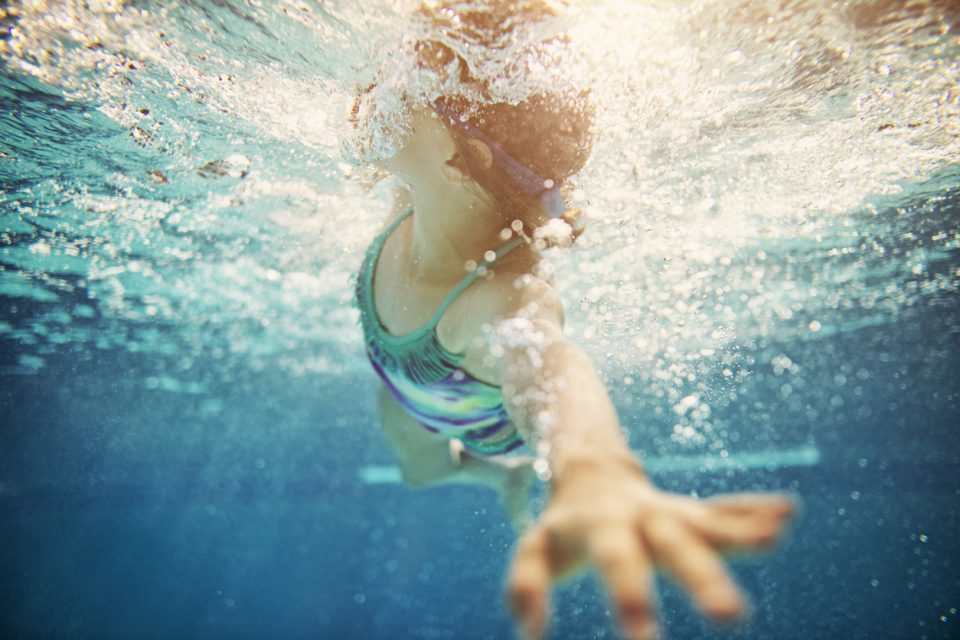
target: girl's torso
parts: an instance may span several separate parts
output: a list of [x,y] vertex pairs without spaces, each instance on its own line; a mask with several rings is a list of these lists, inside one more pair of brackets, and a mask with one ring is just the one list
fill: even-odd
[[463,441],[467,447],[484,454],[506,452],[520,445],[520,440],[504,408],[497,363],[490,355],[490,341],[484,339],[484,325],[491,325],[512,287],[504,287],[512,278],[502,270],[496,276],[493,269],[522,244],[522,238],[515,238],[503,244],[476,269],[467,272],[455,283],[425,283],[410,277],[413,265],[403,259],[410,255],[405,244],[410,239],[408,221],[412,222],[412,210],[408,210],[389,224],[370,246],[358,277],[357,295],[369,358],[376,371],[402,407],[426,428]]
[[[504,252],[505,243],[499,248],[503,255],[479,277],[455,296],[450,295],[469,273],[466,263],[461,272],[444,279],[428,282],[413,276],[414,270],[408,252],[413,216],[408,210],[400,213],[386,225],[384,232],[397,225],[385,240],[375,266],[372,290],[374,306],[379,324],[392,336],[405,336],[426,327],[446,302],[446,306],[436,323],[435,332],[440,344],[451,353],[461,355],[460,367],[474,378],[495,385],[500,385],[501,374],[497,358],[491,358],[490,343],[485,334],[512,307],[516,294],[515,280],[531,269],[528,253],[523,245]],[[483,257],[481,252],[472,260],[482,265]]]

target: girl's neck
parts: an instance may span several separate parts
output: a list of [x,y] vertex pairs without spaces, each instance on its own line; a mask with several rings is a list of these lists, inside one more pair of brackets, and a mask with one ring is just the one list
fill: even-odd
[[486,251],[496,249],[501,242],[499,234],[505,225],[501,215],[485,201],[470,191],[461,188],[444,193],[413,191],[414,214],[412,218],[413,223],[408,246],[412,276],[421,281],[448,282],[458,280],[463,276],[468,261],[479,261]]

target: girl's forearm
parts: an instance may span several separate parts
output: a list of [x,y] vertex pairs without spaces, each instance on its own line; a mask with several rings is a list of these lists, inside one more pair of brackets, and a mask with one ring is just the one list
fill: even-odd
[[580,348],[558,335],[534,353],[528,348],[511,351],[505,373],[505,391],[507,403],[525,438],[539,454],[546,457],[554,476],[570,466],[604,464],[614,459],[636,464],[623,436],[614,406],[592,362]]

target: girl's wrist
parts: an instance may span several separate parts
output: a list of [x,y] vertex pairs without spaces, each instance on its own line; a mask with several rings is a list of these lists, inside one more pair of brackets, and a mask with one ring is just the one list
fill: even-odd
[[551,457],[551,485],[555,491],[569,479],[584,476],[603,476],[611,474],[623,474],[647,480],[641,463],[635,454],[623,444],[612,446],[594,446],[568,447]]

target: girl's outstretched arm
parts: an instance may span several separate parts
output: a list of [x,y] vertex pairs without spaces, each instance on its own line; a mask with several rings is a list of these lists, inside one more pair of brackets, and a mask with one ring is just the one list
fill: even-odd
[[499,347],[503,354],[503,382],[506,404],[528,439],[549,464],[550,499],[538,523],[518,543],[509,578],[508,595],[525,638],[541,638],[549,617],[549,590],[552,582],[584,565],[593,564],[603,577],[627,638],[652,638],[657,635],[651,574],[656,567],[669,573],[687,590],[705,614],[718,621],[738,620],[744,609],[742,598],[721,560],[722,552],[767,547],[777,540],[794,508],[786,496],[753,494],[701,500],[660,491],[648,481],[639,462],[626,445],[613,404],[588,356],[562,336],[562,309],[553,289],[536,279],[525,287],[515,313],[498,325]]

